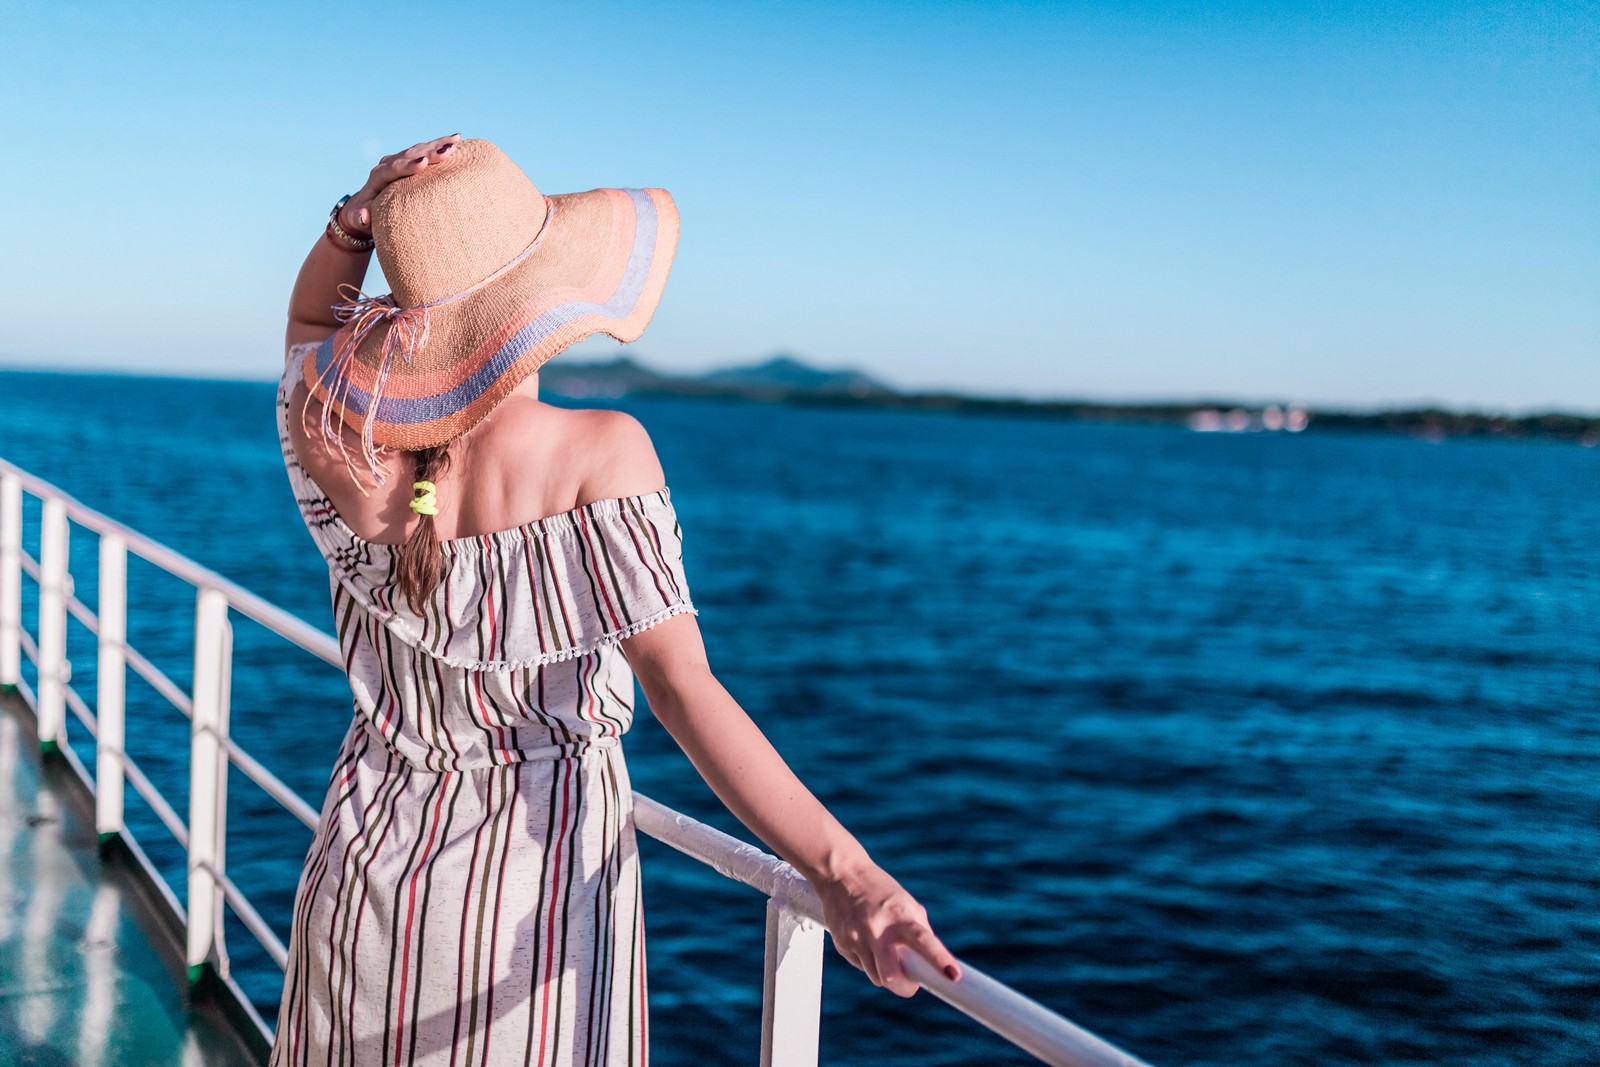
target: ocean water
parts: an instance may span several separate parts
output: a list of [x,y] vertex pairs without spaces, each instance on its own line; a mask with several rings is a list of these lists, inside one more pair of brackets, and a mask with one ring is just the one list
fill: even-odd
[[[1177,429],[663,399],[618,402],[652,431],[685,530],[686,568],[715,670],[801,777],[915,896],[958,956],[1158,1065],[1600,1063],[1600,451],[1561,445],[1350,435],[1196,435]],[[328,578],[288,495],[264,384],[0,373],[0,454],[327,629]],[[714,1066],[758,1061],[764,900],[643,838],[654,1062]],[[318,799],[350,710],[343,678],[246,621],[237,622],[233,733],[306,796]],[[1034,1062],[926,993],[904,1000],[874,986],[828,946],[821,1057],[832,1065]],[[309,835],[237,773],[232,776],[228,867],[282,934]],[[625,745],[636,789],[750,840],[642,705]],[[186,586],[135,563],[131,642],[181,682],[188,681],[193,599]],[[186,724],[145,686],[131,680],[129,748],[183,810]],[[279,977],[238,924],[230,928],[233,968],[264,1012],[275,1012]],[[179,886],[183,858],[142,803],[130,801],[130,823]],[[72,624],[75,683],[93,692],[91,638]],[[94,538],[73,541],[80,594],[92,604]]]

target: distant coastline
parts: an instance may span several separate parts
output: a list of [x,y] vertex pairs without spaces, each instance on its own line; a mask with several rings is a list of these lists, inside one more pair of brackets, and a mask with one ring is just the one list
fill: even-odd
[[540,369],[541,389],[568,399],[613,399],[628,396],[673,397],[709,397],[794,405],[863,407],[1184,426],[1199,432],[1296,432],[1332,430],[1398,432],[1433,442],[1452,437],[1538,438],[1570,441],[1590,447],[1600,446],[1600,415],[1552,412],[1518,416],[1428,408],[1358,411],[1326,409],[1290,404],[1245,404],[1226,402],[1123,403],[1083,400],[982,397],[950,392],[909,392],[898,390],[855,369],[821,369],[788,355],[776,355],[764,361],[697,374],[679,375],[656,370],[628,357],[589,362],[551,361]]

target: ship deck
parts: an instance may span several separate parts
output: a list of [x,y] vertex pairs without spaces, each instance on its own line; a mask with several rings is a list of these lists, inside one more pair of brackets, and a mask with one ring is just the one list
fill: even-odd
[[263,1050],[214,997],[189,997],[181,933],[149,885],[144,870],[114,843],[103,855],[95,832],[92,799],[70,756],[41,754],[31,712],[17,694],[0,690],[0,955],[0,1064],[47,1065],[253,1065],[264,1062]]

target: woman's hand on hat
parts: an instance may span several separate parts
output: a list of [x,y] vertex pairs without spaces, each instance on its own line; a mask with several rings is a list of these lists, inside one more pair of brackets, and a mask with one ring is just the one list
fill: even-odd
[[352,234],[363,237],[371,237],[370,205],[384,188],[393,182],[449,160],[461,138],[460,133],[443,137],[418,143],[402,151],[383,156],[371,172],[365,185],[344,204],[339,213],[339,225]]

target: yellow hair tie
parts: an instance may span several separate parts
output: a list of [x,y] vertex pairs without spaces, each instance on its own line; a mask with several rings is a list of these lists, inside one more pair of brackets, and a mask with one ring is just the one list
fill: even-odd
[[417,481],[413,483],[413,488],[417,495],[409,502],[411,509],[419,515],[434,516],[438,514],[438,509],[436,503],[436,485],[430,481]]

